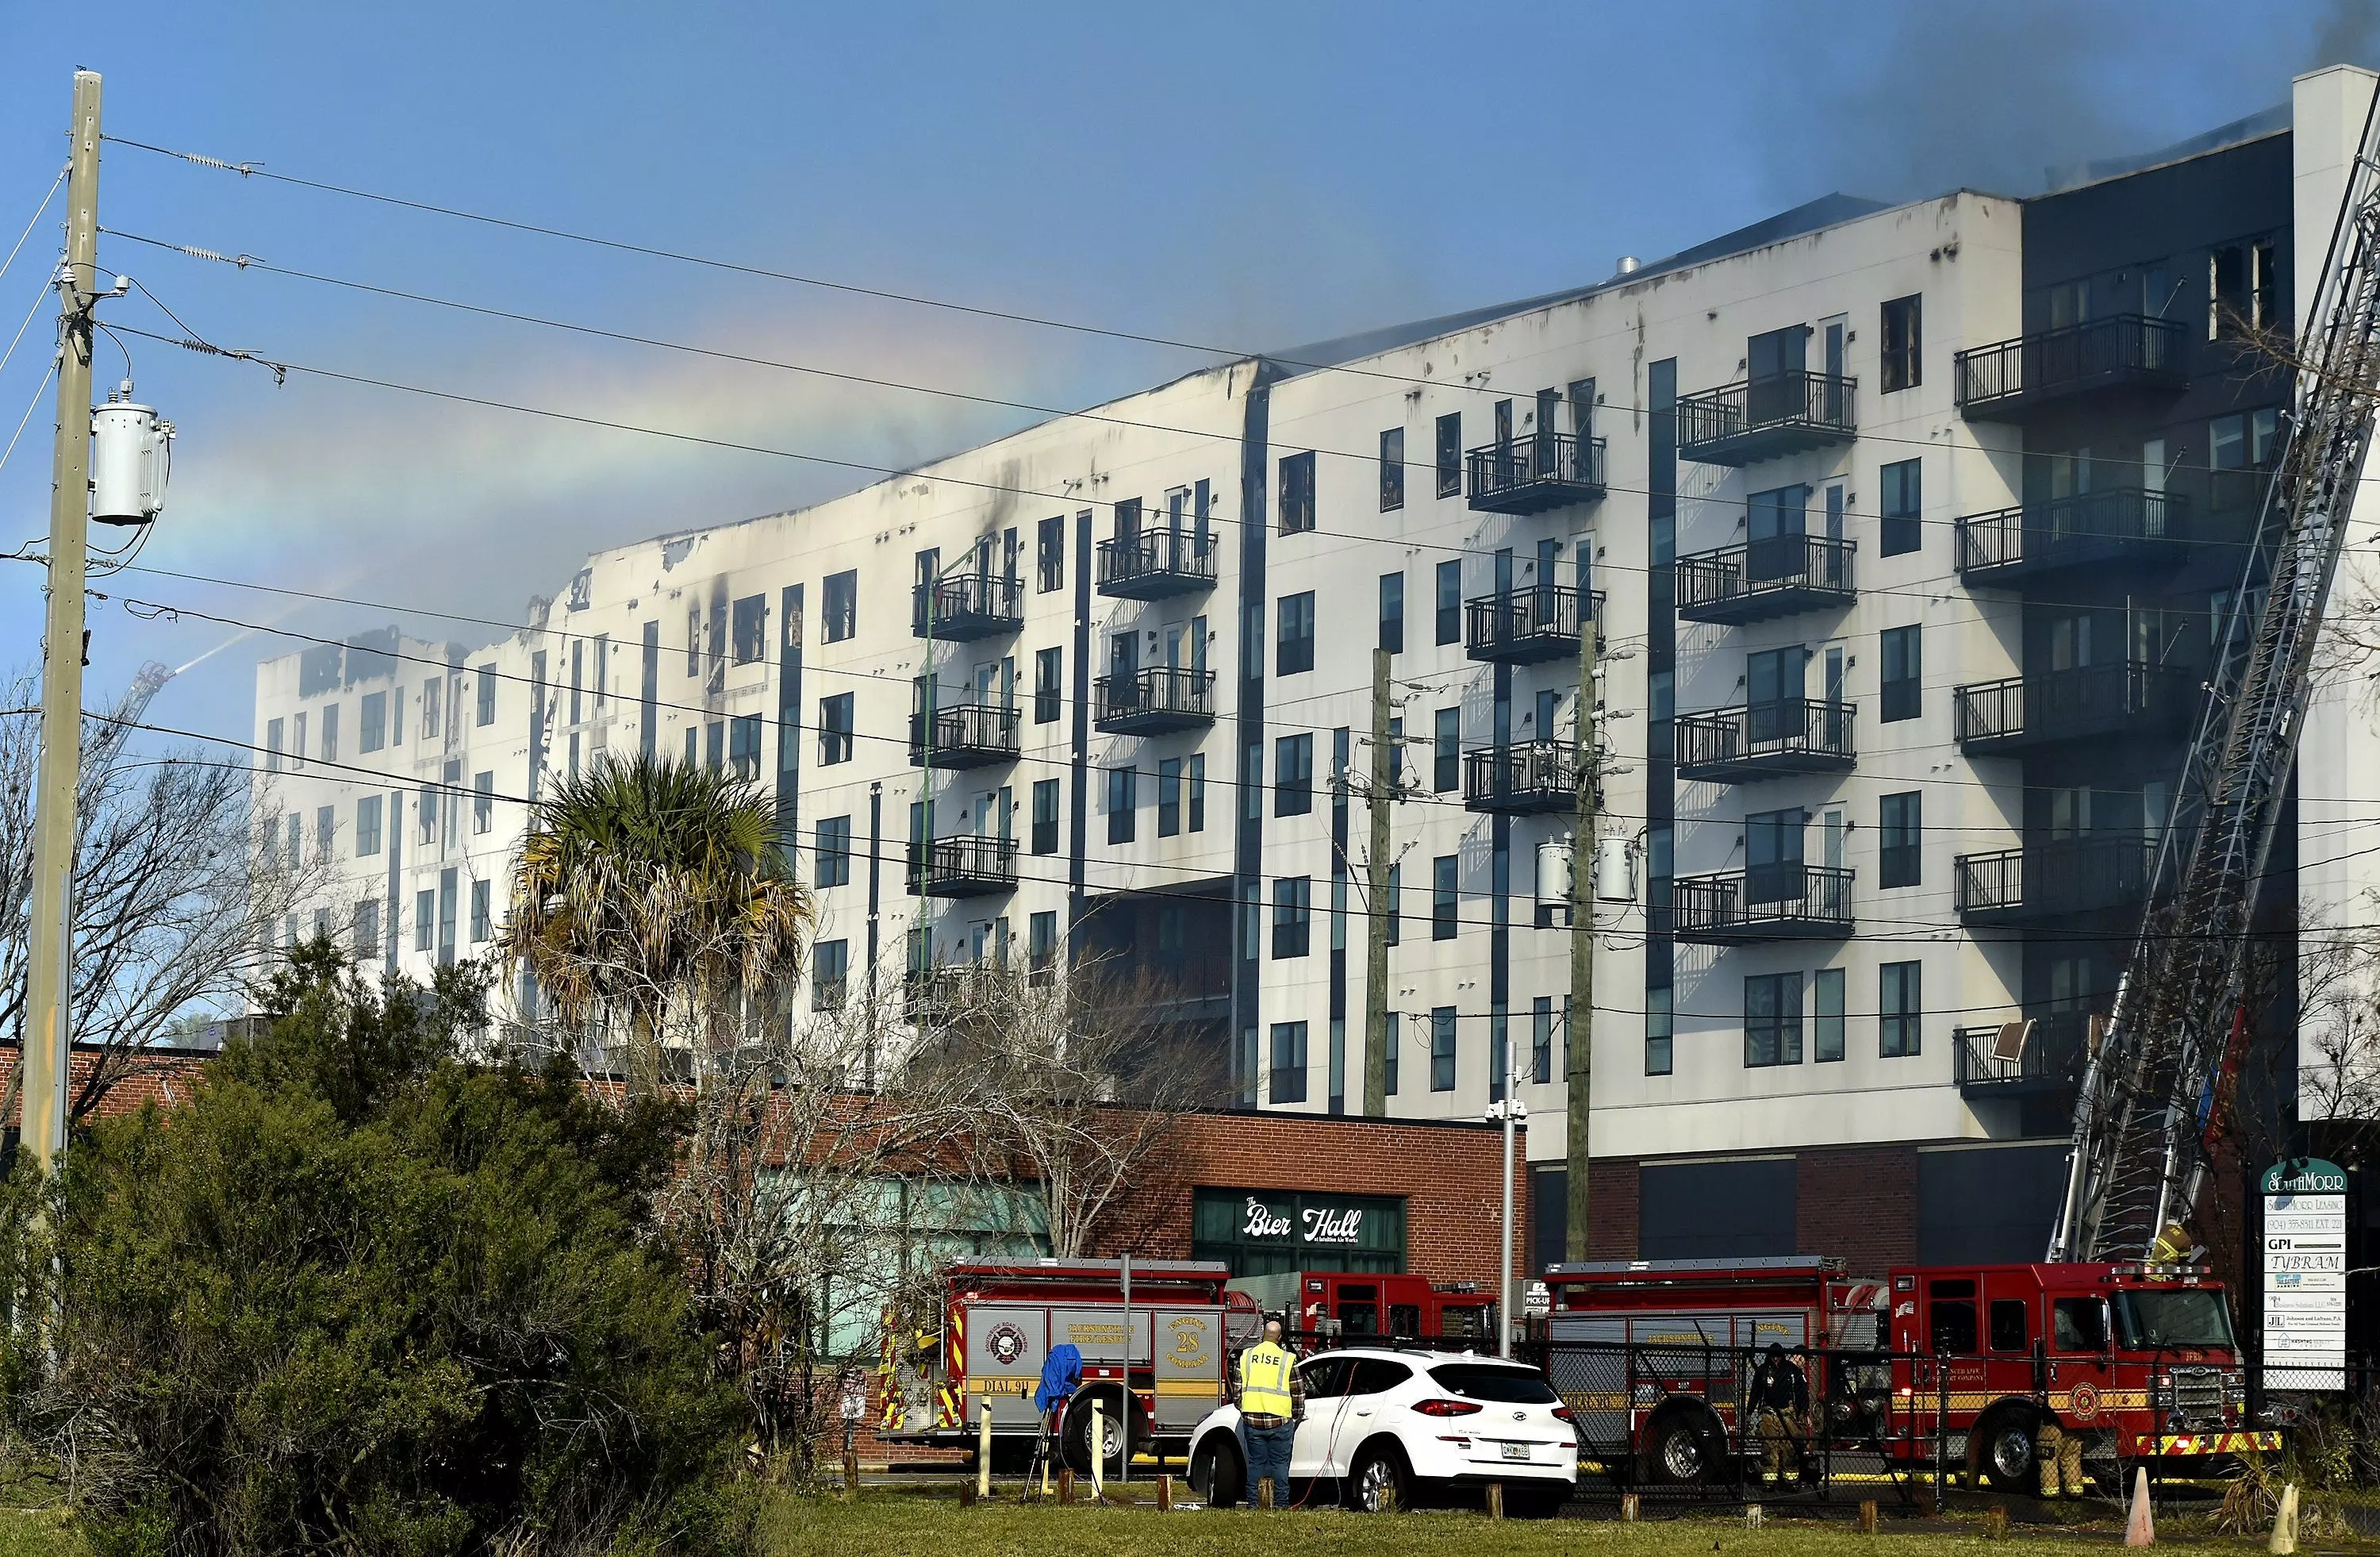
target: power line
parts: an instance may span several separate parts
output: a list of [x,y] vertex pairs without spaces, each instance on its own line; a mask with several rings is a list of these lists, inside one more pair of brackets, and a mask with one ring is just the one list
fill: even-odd
[[[34,210],[5,260],[0,260],[0,278],[4,278],[16,258],[67,177],[71,166],[71,162],[63,164]],[[48,287],[45,277],[44,291]]]

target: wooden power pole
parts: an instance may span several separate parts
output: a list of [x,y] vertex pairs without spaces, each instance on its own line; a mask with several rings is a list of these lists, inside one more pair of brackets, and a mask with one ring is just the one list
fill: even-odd
[[1593,1042],[1594,884],[1599,799],[1599,777],[1597,760],[1597,666],[1599,623],[1594,620],[1592,596],[1582,582],[1579,591],[1580,639],[1578,699],[1573,742],[1576,808],[1570,882],[1571,944],[1570,1008],[1566,1017],[1566,1166],[1567,1198],[1565,1260],[1579,1261],[1588,1259],[1591,1204],[1590,1162]]
[[91,382],[94,309],[98,295],[95,258],[97,185],[101,132],[101,77],[79,70],[74,77],[65,262],[58,278],[61,306],[40,750],[35,790],[35,833],[30,902],[20,1146],[44,1172],[64,1148],[71,1031],[71,882],[77,836],[92,410]]
[[1363,1113],[1367,1118],[1387,1116],[1389,1023],[1388,1005],[1390,843],[1390,807],[1398,779],[1391,745],[1390,692],[1390,651],[1377,647],[1374,653],[1370,777],[1366,797],[1369,838],[1366,874],[1366,1015]]

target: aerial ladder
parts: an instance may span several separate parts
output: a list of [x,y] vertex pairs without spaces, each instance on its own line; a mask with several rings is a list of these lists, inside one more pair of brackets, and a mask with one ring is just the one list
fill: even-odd
[[2293,356],[2294,400],[2285,443],[2209,673],[2205,699],[2157,852],[2147,905],[2108,1024],[2085,1062],[2073,1122],[2067,1186],[2046,1256],[2051,1260],[2151,1260],[2182,1257],[2247,1028],[2247,953],[2252,917],[2277,827],[2309,699],[2313,654],[2380,405],[2380,140],[2369,110],[2303,335]]

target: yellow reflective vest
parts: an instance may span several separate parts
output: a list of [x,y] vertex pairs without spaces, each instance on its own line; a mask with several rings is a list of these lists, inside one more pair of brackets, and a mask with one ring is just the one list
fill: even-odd
[[1291,1379],[1294,1359],[1287,1348],[1269,1343],[1260,1343],[1243,1353],[1239,1363],[1240,1409],[1244,1415],[1267,1415],[1287,1419],[1293,1416],[1294,1407]]

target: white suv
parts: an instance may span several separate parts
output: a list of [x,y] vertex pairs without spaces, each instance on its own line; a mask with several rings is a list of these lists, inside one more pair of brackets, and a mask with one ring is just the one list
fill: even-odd
[[[1297,1368],[1305,1392],[1305,1415],[1296,1427],[1291,1463],[1292,1488],[1275,1490],[1282,1503],[1336,1496],[1352,1507],[1367,1511],[1410,1506],[1420,1489],[1503,1483],[1506,1510],[1515,1514],[1550,1514],[1573,1493],[1578,1444],[1571,1413],[1538,1368],[1475,1354],[1362,1348],[1324,1352],[1303,1359]],[[1229,1507],[1253,1495],[1237,1434],[1239,1411],[1228,1404],[1204,1417],[1193,1431],[1189,1475],[1193,1488],[1213,1506]]]

